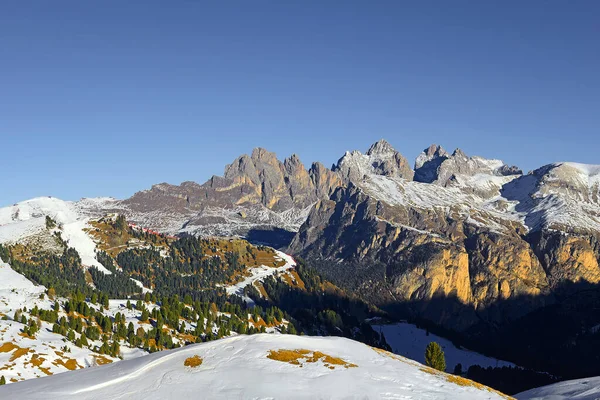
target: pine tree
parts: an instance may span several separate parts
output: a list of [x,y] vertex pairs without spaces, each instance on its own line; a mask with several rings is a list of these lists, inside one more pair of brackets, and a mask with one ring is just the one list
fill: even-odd
[[1,376],[0,379],[0,385],[4,385],[6,384],[6,380],[4,376]]
[[425,361],[426,365],[432,368],[436,369],[440,371],[445,371],[446,367],[445,358],[444,352],[439,344],[435,342],[431,342],[426,346],[425,357]]
[[459,363],[455,366],[453,374],[456,375],[462,375],[462,365],[463,364]]

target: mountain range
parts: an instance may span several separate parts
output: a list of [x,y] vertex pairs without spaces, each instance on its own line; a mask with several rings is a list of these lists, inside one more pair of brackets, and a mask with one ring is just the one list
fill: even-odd
[[[277,247],[309,264],[335,284],[396,317],[417,319],[476,341],[493,334],[511,338],[517,329],[528,333],[531,321],[542,319],[538,329],[547,328],[548,320],[586,315],[576,333],[569,332],[562,340],[592,335],[600,317],[585,309],[600,280],[600,166],[563,162],[546,165],[526,173],[499,160],[466,155],[460,148],[450,152],[438,145],[427,147],[412,163],[383,139],[373,144],[366,152],[348,151],[330,168],[315,162],[307,169],[295,154],[280,162],[274,153],[257,147],[250,155],[242,155],[225,167],[223,176],[214,176],[204,183],[157,184],[124,200],[108,198],[85,199],[67,204],[68,210],[46,209],[28,201],[0,209],[0,243],[30,236],[44,225],[40,218],[34,224],[32,216],[76,213],[69,221],[76,223],[80,217],[100,217],[111,213],[124,215],[129,222],[173,236],[242,236],[252,242]],[[80,246],[83,263],[96,264],[93,252],[75,236],[72,241]],[[553,318],[541,318],[547,312]]]
[[[300,256],[334,279],[378,305],[393,308],[399,304],[411,304],[411,311],[455,330],[467,330],[482,320],[502,324],[555,301],[555,293],[566,284],[586,282],[596,284],[600,279],[600,166],[564,162],[547,165],[525,174],[518,167],[506,165],[501,161],[466,155],[460,148],[451,153],[436,145],[429,146],[416,159],[414,166],[385,140],[379,140],[364,153],[357,151],[347,152],[331,169],[315,162],[307,169],[295,154],[281,162],[274,154],[258,147],[249,155],[242,155],[225,167],[223,177],[214,176],[204,183],[185,182],[180,185],[158,184],[127,199],[83,199],[75,204],[83,214],[96,216],[109,212],[124,214],[129,220],[171,235],[242,236],[254,242],[270,244]],[[454,306],[432,307],[433,300],[440,297],[452,299]],[[502,301],[506,306],[496,307]]]

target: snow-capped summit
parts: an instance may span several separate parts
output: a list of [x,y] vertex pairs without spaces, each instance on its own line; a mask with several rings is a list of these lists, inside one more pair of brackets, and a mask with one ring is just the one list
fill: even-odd
[[435,181],[437,174],[437,170],[443,161],[447,159],[449,155],[444,148],[435,144],[433,144],[423,151],[416,159],[414,168],[415,172],[414,179],[415,181],[429,183]]
[[382,139],[371,146],[367,152],[363,154],[359,151],[346,152],[344,155],[332,169],[341,176],[344,182],[356,182],[362,180],[364,176],[373,174],[377,175],[394,177],[408,180],[412,180],[414,174],[407,160],[386,141]]
[[382,155],[392,154],[396,153],[396,151],[391,144],[384,139],[380,139],[380,140],[371,145],[366,154],[370,156],[373,156],[377,154]]

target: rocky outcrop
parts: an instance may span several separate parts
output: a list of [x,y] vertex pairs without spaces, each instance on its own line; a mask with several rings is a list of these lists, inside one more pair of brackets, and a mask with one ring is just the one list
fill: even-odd
[[[338,189],[331,199],[318,202],[292,242],[289,250],[312,262],[332,280],[357,292],[370,301],[392,310],[399,305],[409,305],[412,312],[454,329],[465,329],[482,319],[495,323],[517,318],[543,304],[534,299],[550,292],[545,271],[528,243],[517,234],[500,234],[462,220],[457,213],[435,214],[428,210],[424,214],[414,207],[390,206],[365,194],[357,187],[351,184],[348,188]],[[506,308],[498,308],[495,304],[508,299],[520,299]],[[446,302],[444,306],[439,305],[443,298]]]
[[345,184],[362,179],[365,174],[375,174],[384,176],[393,177],[409,180],[413,179],[414,173],[406,159],[387,142],[384,140],[380,140],[371,146],[364,155],[358,151],[347,152],[338,162],[333,168],[333,171],[339,174]]
[[449,154],[440,145],[432,144],[429,148],[425,149],[416,159],[414,169],[414,180],[418,182],[431,183],[435,181],[439,173],[438,169],[445,160],[449,158]]
[[582,235],[570,234],[553,230],[544,230],[532,234],[531,241],[533,248],[546,272],[549,281],[553,286],[557,286],[564,282],[571,282],[576,283],[581,282],[600,283],[600,269],[599,265],[600,255],[598,245],[600,234]]
[[295,232],[304,221],[311,207],[317,200],[327,198],[341,183],[341,177],[319,163],[314,163],[308,171],[296,154],[290,156],[282,162],[278,160],[275,154],[258,147],[249,155],[242,155],[226,166],[223,177],[214,176],[202,185],[191,182],[185,182],[178,186],[166,184],[155,185],[149,190],[139,192],[130,198],[115,205],[116,211],[125,213],[130,220],[171,233],[187,233],[224,236],[235,235],[246,236],[250,233],[265,230],[270,232],[274,231]]
[[[453,329],[465,330],[482,321],[495,326],[505,324],[556,300],[555,295],[570,283],[584,282],[594,284],[599,282],[600,209],[595,203],[598,193],[598,170],[590,166],[554,164],[524,176],[518,168],[508,166],[500,161],[467,156],[460,149],[449,155],[442,147],[433,145],[422,153],[415,164],[415,181],[411,181],[397,169],[376,167],[371,154],[347,153],[335,168],[347,185],[337,189],[329,199],[319,201],[291,243],[289,250],[309,260],[331,279],[387,310],[403,310]],[[374,153],[389,154],[385,159],[390,160],[396,151],[380,144]]]
[[502,185],[522,174],[521,170],[514,166],[508,166],[500,160],[491,160],[476,156],[468,157],[461,149],[457,149],[450,155],[440,146],[432,145],[418,156],[415,165],[415,181],[434,184],[446,187],[455,187],[468,193],[473,193],[483,197],[490,197],[497,194]]
[[316,199],[327,199],[332,194],[334,190],[342,185],[342,181],[339,175],[328,169],[322,164],[318,162],[314,162],[309,171],[310,178],[314,187]]

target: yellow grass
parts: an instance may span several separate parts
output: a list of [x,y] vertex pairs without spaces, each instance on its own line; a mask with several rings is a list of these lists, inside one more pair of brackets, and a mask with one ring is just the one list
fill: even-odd
[[312,363],[322,361],[325,367],[335,370],[335,366],[340,366],[346,368],[352,368],[357,367],[357,365],[343,360],[343,359],[326,354],[319,351],[313,351],[305,349],[297,349],[293,350],[285,349],[281,349],[277,350],[270,350],[267,358],[274,360],[288,363],[293,365],[297,365],[301,366],[301,362]]
[[103,365],[112,363],[113,361],[101,355],[93,355],[97,365]]
[[195,343],[196,339],[196,337],[190,334],[177,334],[177,338],[187,343]]
[[0,353],[5,353],[13,351],[14,349],[18,349],[19,347],[15,344],[11,342],[4,342],[0,348]]
[[2,367],[0,367],[0,371],[3,370],[9,370],[13,369],[13,367],[17,364],[15,363],[8,363],[6,364]]
[[75,370],[78,368],[82,368],[77,362],[75,359],[67,359],[66,363],[64,360],[60,359],[53,361],[54,366],[63,366],[69,370]]
[[45,360],[45,359],[41,357],[40,358],[38,354],[33,354],[31,359],[30,362],[33,365],[37,367],[40,367],[43,363]]
[[193,368],[200,366],[202,364],[203,360],[200,356],[196,355],[193,356],[188,358],[184,361],[184,366],[190,367]]
[[253,285],[259,292],[263,298],[268,299],[269,299],[268,295],[262,284],[258,281],[255,281]]
[[459,376],[448,374],[426,366],[423,366],[411,360],[408,360],[395,354],[378,348],[372,347],[373,350],[383,356],[414,365],[420,366],[420,371],[433,375],[439,376],[449,382],[461,386],[470,387],[474,387],[480,390],[486,390],[490,392],[495,393],[506,399],[513,399],[513,398],[486,386],[481,384]]
[[33,340],[35,339],[35,336],[32,336],[28,334],[22,332],[21,331],[18,335],[24,338],[30,339]]
[[295,286],[301,289],[302,290],[306,290],[305,284],[295,269],[290,269],[288,272],[291,276],[293,278],[294,284],[290,284],[290,286]]
[[11,362],[21,357],[29,352],[29,348],[17,348],[19,349],[15,350],[11,358],[10,358],[9,362]]

